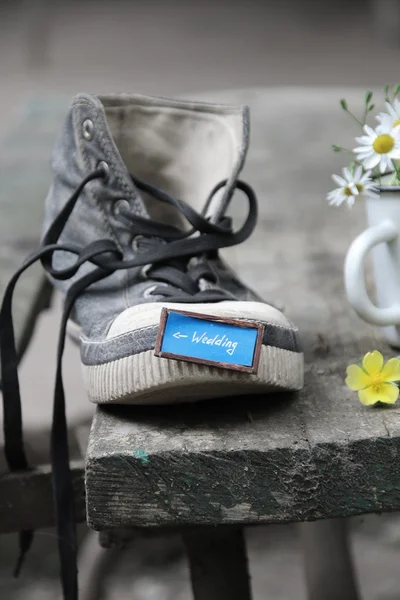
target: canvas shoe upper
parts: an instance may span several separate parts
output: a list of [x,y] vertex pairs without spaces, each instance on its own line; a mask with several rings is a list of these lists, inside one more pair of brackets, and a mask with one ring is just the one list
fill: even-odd
[[[187,206],[201,215],[205,208],[206,222],[229,232],[231,225],[226,210],[236,187],[248,146],[249,116],[248,107],[186,102],[134,95],[92,96],[82,94],[75,98],[56,145],[52,159],[53,183],[47,199],[44,231],[48,231],[73,191],[86,176],[98,169],[104,169],[104,177],[93,180],[84,187],[57,242],[84,247],[98,240],[108,239],[118,247],[125,260],[144,259],[146,264],[118,270],[84,290],[76,299],[69,325],[70,333],[80,338],[83,372],[89,398],[94,402],[115,403],[149,403],[184,401],[243,392],[261,392],[267,389],[298,389],[302,383],[302,359],[297,331],[279,311],[264,303],[258,295],[243,284],[219,256],[216,247],[204,252],[197,251],[200,237],[219,235],[218,246],[230,245],[229,234],[193,227],[193,233],[184,240],[193,254],[151,263],[151,254],[157,251],[162,259],[165,251],[193,223],[187,222]],[[181,365],[153,356],[161,310],[163,306],[237,319],[260,321],[266,325],[259,375],[251,377],[188,364]],[[77,280],[96,267],[87,261],[73,277],[63,280],[53,277],[53,282],[65,294]],[[67,252],[56,252],[53,257],[53,269],[62,270],[75,263],[76,257]],[[256,203],[250,207],[248,235],[256,220]],[[280,372],[270,365],[271,351],[282,364]],[[186,211],[179,203],[171,206],[169,199],[186,202]],[[198,394],[198,382],[206,384]],[[221,182],[225,183],[212,194]]]

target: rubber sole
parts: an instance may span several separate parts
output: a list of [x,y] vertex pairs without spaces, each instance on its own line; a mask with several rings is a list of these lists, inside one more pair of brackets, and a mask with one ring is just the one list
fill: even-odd
[[153,349],[99,365],[82,365],[84,381],[90,401],[100,404],[165,404],[194,402],[206,399],[235,395],[268,393],[282,391],[300,390],[303,386],[304,359],[302,353],[264,345],[261,350],[259,366],[257,374],[251,374],[192,363],[156,357]]

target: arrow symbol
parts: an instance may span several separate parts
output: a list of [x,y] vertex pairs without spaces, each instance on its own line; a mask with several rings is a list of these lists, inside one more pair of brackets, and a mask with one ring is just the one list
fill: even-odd
[[174,338],[178,339],[182,338],[186,338],[189,336],[182,334],[178,331],[179,332],[174,333],[173,336]]

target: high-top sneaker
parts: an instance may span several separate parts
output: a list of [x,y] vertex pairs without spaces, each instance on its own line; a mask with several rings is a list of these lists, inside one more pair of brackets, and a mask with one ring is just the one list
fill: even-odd
[[[256,201],[251,188],[236,179],[243,165],[248,143],[249,117],[247,108],[170,100],[137,95],[101,96],[80,95],[75,98],[54,151],[52,166],[54,179],[46,204],[46,232],[65,208],[69,197],[85,178],[96,171],[100,174],[82,189],[71,213],[64,219],[58,243],[74,245],[78,250],[107,238],[121,255],[108,266],[106,253],[98,254],[99,261],[112,271],[100,282],[82,290],[77,297],[69,324],[70,333],[80,338],[83,373],[89,400],[98,403],[126,403],[131,404],[185,402],[226,395],[300,389],[303,381],[303,359],[297,331],[283,314],[263,301],[242,283],[218,255],[218,249],[239,243],[250,234],[256,221]],[[248,195],[249,219],[240,231],[234,233],[225,211],[236,188]],[[97,268],[87,261],[73,277],[62,280],[53,272],[55,285],[66,295],[75,281]],[[74,264],[76,257],[70,253],[55,252],[52,264],[53,270],[63,270]],[[156,346],[162,314],[167,323],[163,344]],[[210,322],[181,314],[179,310],[209,316]],[[242,328],[244,321],[262,328]],[[215,325],[222,318],[233,322]],[[54,242],[48,235],[44,243]]]

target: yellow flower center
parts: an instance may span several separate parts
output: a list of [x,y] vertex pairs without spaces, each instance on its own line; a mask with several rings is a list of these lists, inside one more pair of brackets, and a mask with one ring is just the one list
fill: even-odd
[[396,120],[393,124],[393,127],[395,127],[399,125],[400,125],[400,119]]
[[377,375],[371,376],[371,380],[372,380],[369,387],[370,387],[377,393],[379,393],[382,385],[385,381],[380,374],[375,374]]
[[[354,193],[350,188],[349,186],[346,186],[343,191],[345,195],[345,196],[349,197],[354,195]],[[363,191],[364,187],[364,186],[358,183],[354,185],[357,189],[358,193],[360,193]]]
[[395,141],[391,135],[387,134],[382,134],[377,136],[372,145],[376,153],[381,154],[386,154],[390,152],[393,148],[395,144]]

